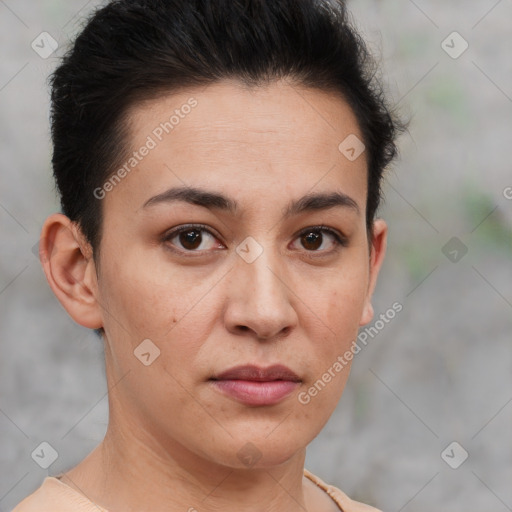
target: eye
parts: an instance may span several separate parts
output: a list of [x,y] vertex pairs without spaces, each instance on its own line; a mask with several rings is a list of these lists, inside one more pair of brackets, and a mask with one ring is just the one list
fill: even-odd
[[183,252],[199,252],[217,248],[224,248],[223,244],[218,244],[212,243],[216,238],[204,225],[185,225],[170,232],[166,233],[162,239],[163,242],[169,242]]
[[[214,243],[217,239],[205,225],[194,224],[196,225],[185,225],[175,229],[165,234],[161,241],[167,243],[177,248],[177,252],[198,253],[215,249],[221,249],[226,247],[220,242]],[[302,246],[307,252],[322,253],[330,253],[336,251],[339,247],[348,245],[348,241],[345,236],[333,229],[325,226],[315,226],[304,229],[297,235],[300,240]],[[333,247],[331,250],[325,249],[325,245]],[[176,250],[172,246],[171,249]]]
[[[309,252],[313,252],[330,253],[335,251],[340,247],[344,247],[348,245],[348,241],[345,236],[330,228],[323,226],[317,226],[304,229],[298,235],[301,245]],[[325,233],[328,235],[327,239],[331,238],[331,243],[327,242],[326,241]],[[327,247],[332,246],[333,250],[325,250],[326,244]]]

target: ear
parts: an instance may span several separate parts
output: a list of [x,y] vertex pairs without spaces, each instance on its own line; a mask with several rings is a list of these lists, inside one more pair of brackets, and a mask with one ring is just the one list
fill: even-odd
[[371,241],[370,264],[370,270],[367,294],[360,322],[360,326],[368,324],[372,320],[374,313],[373,307],[371,303],[372,296],[377,282],[377,278],[385,255],[387,243],[387,225],[383,219],[375,219],[373,226],[373,236]]
[[53,214],[47,218],[42,228],[39,246],[39,256],[50,287],[62,305],[75,322],[85,327],[96,329],[103,326],[102,311],[97,299],[98,293],[95,264],[92,255],[92,249],[77,225],[64,215],[60,214]]

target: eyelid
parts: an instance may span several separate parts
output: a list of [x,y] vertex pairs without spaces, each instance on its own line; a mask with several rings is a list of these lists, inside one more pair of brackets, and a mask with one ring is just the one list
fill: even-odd
[[184,231],[192,230],[205,231],[214,236],[217,237],[219,236],[213,233],[210,227],[206,225],[202,224],[184,224],[170,230],[166,231],[162,237],[163,240],[167,240],[177,235]]
[[[185,224],[167,231],[162,235],[161,240],[162,243],[168,242],[174,238],[178,235],[183,232],[195,230],[200,231],[206,232],[213,237],[218,240],[221,238],[218,235],[214,233],[210,227],[204,224]],[[216,252],[215,250],[204,251],[187,251],[183,249],[177,248],[170,243],[170,249],[175,252],[181,255],[192,256],[203,256],[206,254]],[[222,246],[224,244],[221,242]]]
[[333,257],[334,255],[339,254],[339,251],[349,246],[349,238],[341,232],[336,229],[323,225],[318,225],[305,228],[298,232],[294,237],[294,241],[299,237],[314,231],[328,232],[334,239],[334,246],[331,250],[311,251],[304,249],[299,251],[301,254],[300,258],[305,258],[312,261],[322,261],[322,259]]
[[[341,232],[333,228],[323,225],[316,225],[318,226],[313,226],[305,228],[297,233],[296,237],[306,234],[311,231],[321,231],[326,232],[332,235],[340,245],[344,247],[348,245],[348,237]],[[314,251],[308,251],[311,252],[316,252]]]

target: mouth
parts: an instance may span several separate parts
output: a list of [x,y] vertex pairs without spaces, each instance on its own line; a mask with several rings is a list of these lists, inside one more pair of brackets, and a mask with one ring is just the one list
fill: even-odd
[[253,365],[245,365],[232,368],[209,379],[215,389],[239,402],[252,406],[261,406],[277,404],[293,392],[303,381],[290,369],[283,365],[275,365],[265,368],[258,367]]
[[259,382],[279,381],[287,381],[300,382],[300,378],[290,369],[283,365],[275,365],[265,368],[258,367],[254,365],[244,365],[232,368],[215,376],[210,380],[239,380]]

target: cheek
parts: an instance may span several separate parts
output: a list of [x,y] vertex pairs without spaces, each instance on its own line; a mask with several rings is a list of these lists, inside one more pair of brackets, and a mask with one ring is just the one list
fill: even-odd
[[201,287],[191,281],[191,277],[186,270],[175,269],[170,266],[164,267],[148,263],[146,258],[134,252],[128,253],[121,259],[111,258],[102,273],[100,285],[100,298],[105,303],[107,316],[111,317],[108,322],[113,329],[125,328],[132,336],[154,337],[164,342],[167,334],[174,330],[194,309],[202,294]]
[[356,287],[351,287],[348,289],[341,289],[333,291],[329,297],[328,301],[325,305],[326,316],[328,324],[331,328],[336,339],[340,340],[346,340],[347,336],[353,335],[357,333],[359,325],[359,321],[363,310],[365,295],[364,290],[360,284]]
[[[218,318],[216,294],[217,290],[212,288],[213,283],[207,279],[195,277],[190,269],[174,270],[168,266],[164,272],[155,265],[144,265],[135,258],[127,257],[122,261],[105,271],[102,287],[105,301],[108,305],[108,312],[105,316],[105,329],[111,340],[118,374],[122,375],[129,369],[137,370],[137,375],[133,377],[138,379],[140,362],[134,357],[134,351],[146,339],[151,340],[159,350],[159,356],[151,366],[154,371],[146,372],[142,388],[152,381],[156,389],[166,382],[165,389],[170,389],[177,384],[170,376],[174,377],[185,385],[189,386],[199,372],[201,376],[205,371],[198,357]],[[175,393],[178,400],[180,393],[175,391],[168,396],[172,401]]]
[[[349,374],[353,356],[351,348],[357,338],[359,323],[365,302],[367,285],[367,273],[364,260],[359,260],[363,263],[356,263],[325,282],[325,286],[316,288],[314,295],[310,292],[305,312],[310,320],[308,333],[310,356],[307,363],[309,367],[308,378],[305,388],[304,402],[311,402],[309,409],[314,409],[325,422],[341,396]],[[348,359],[344,356],[348,353]]]
[[326,278],[313,290],[305,290],[301,293],[307,298],[306,303],[310,310],[309,315],[313,321],[315,316],[320,320],[327,337],[326,342],[330,350],[343,348],[344,344],[357,335],[360,320],[366,299],[368,283],[368,272],[363,259],[350,266],[345,266]]

